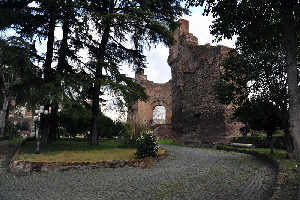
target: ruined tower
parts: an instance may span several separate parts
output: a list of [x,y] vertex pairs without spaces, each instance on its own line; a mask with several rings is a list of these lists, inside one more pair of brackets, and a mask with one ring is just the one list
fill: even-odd
[[229,117],[225,114],[230,111],[226,106],[219,104],[216,99],[213,92],[213,86],[219,76],[220,64],[231,48],[219,45],[220,46],[199,45],[197,37],[193,36],[189,31],[189,22],[185,20],[180,20],[181,26],[175,33],[175,37],[177,41],[176,45],[171,47],[169,51],[168,63],[171,67],[172,77],[171,90],[172,88],[172,117],[171,122],[177,143],[185,144],[202,145],[206,143],[223,143],[227,142],[228,138],[237,133],[237,129],[235,125],[228,123]]
[[[218,103],[213,92],[213,85],[218,79],[220,71],[220,64],[227,55],[231,48],[219,45],[220,46],[199,45],[197,37],[193,36],[189,31],[189,21],[180,19],[181,27],[175,31],[175,36],[177,43],[169,49],[168,63],[171,68],[172,78],[169,82],[162,84],[156,83],[149,81],[144,73],[136,74],[135,80],[146,88],[146,92],[150,97],[149,101],[145,102],[138,101],[134,106],[135,111],[128,114],[128,122],[131,124],[137,124],[146,126],[155,131],[159,138],[174,138],[176,143],[183,144],[204,146],[213,143],[227,143],[229,139],[238,135],[241,124],[231,121],[231,108]],[[153,115],[154,111],[157,106],[163,106],[166,111],[164,123],[157,123],[154,119]]]

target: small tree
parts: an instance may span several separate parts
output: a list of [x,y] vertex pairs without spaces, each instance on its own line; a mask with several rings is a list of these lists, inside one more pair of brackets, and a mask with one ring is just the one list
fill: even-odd
[[18,121],[16,125],[15,125],[18,130],[23,131],[30,131],[31,127],[30,129],[30,125],[28,121]]
[[6,121],[5,130],[4,128],[5,135],[8,139],[12,140],[18,136],[18,131],[16,127],[12,122],[8,121]]
[[275,131],[282,128],[282,123],[280,118],[279,117],[279,112],[277,107],[271,102],[265,100],[257,99],[251,99],[253,100],[248,100],[240,107],[235,110],[234,115],[237,119],[245,124],[246,124],[246,129],[244,128],[243,130],[250,129],[259,131],[263,131],[266,133],[270,143],[270,147],[271,153],[272,155],[274,152],[273,139],[273,135]]
[[135,154],[138,158],[153,157],[157,156],[158,154],[158,149],[159,149],[156,136],[151,132],[149,131],[144,134],[140,136],[137,140],[137,151]]
[[27,54],[34,54],[35,50],[33,46],[27,42],[25,42],[23,38],[19,37],[12,36],[7,38],[0,38],[0,81],[0,103],[2,110],[1,114],[0,127],[0,136],[3,136],[3,130],[5,130],[5,121],[8,117],[7,116],[9,108],[10,102],[13,98],[17,106],[24,105],[25,101],[29,101],[29,96],[27,91],[32,91],[33,84],[36,80],[37,69],[31,62],[33,56]]
[[254,99],[264,99],[264,101],[272,102],[274,106],[276,106],[278,110],[278,115],[281,120],[283,130],[285,134],[286,154],[286,158],[291,158],[293,153],[290,139],[289,108],[286,73],[285,70],[281,70],[285,67],[283,52],[271,46],[266,46],[257,51],[241,47],[236,50],[230,52],[229,56],[222,64],[223,68],[219,80],[215,85],[215,92],[218,100],[223,104],[231,104],[234,109],[243,105],[251,96],[253,102]]
[[125,132],[126,127],[126,124],[118,121],[116,122],[115,123],[114,131],[115,135],[116,136],[120,137],[121,134],[124,130]]
[[125,148],[136,148],[137,146],[137,140],[142,134],[146,133],[148,129],[145,127],[141,125],[139,125],[131,126],[130,124],[126,124],[125,123],[124,128],[121,132],[120,137],[121,135],[121,140],[120,147]]
[[114,128],[115,124],[113,120],[110,118],[106,116],[102,113],[100,113],[98,117],[98,131],[99,137],[104,138],[106,138],[111,139],[114,134]]
[[72,102],[74,103],[65,106],[58,116],[58,122],[60,127],[64,128],[67,134],[74,137],[78,134],[82,134],[87,132],[89,130],[90,126],[91,111],[79,103],[77,102]]
[[119,137],[122,131],[126,131],[124,130],[126,129],[124,123],[120,122],[114,122],[110,117],[106,116],[102,113],[101,113],[98,118],[98,129],[99,137],[104,138],[112,139],[114,135],[115,136]]

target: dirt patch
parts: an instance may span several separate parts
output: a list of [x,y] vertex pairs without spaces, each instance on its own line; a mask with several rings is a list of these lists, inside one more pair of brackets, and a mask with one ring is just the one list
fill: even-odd
[[290,169],[286,166],[280,162],[279,167],[276,184],[274,188],[274,194],[272,198],[270,199],[275,200],[279,200],[283,199],[288,200],[298,200],[298,181],[297,176],[298,178],[297,171],[294,169]]
[[3,142],[0,142],[0,162],[5,159],[5,157],[8,153],[10,149],[14,147],[16,145],[12,144]]

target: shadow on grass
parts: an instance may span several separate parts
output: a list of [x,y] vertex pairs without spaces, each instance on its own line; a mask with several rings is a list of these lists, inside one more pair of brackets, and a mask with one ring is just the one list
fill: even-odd
[[[54,152],[69,151],[76,152],[81,151],[91,151],[95,150],[95,151],[112,149],[117,148],[118,148],[119,143],[118,141],[106,140],[99,140],[99,144],[97,145],[89,145],[86,139],[78,139],[78,138],[74,140],[60,140],[56,142],[52,142],[46,145],[40,145],[40,149],[41,149],[43,153],[47,154],[48,153]],[[34,152],[36,147],[37,143],[36,141],[25,141],[22,146],[22,153],[30,153]]]

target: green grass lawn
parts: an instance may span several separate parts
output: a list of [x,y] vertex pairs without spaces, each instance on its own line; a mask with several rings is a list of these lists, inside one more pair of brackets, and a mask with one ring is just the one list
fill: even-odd
[[64,163],[77,162],[96,162],[118,160],[127,160],[135,158],[134,154],[136,151],[136,149],[118,148],[119,142],[111,141],[100,141],[98,145],[91,146],[87,142],[83,142],[79,140],[72,141],[63,141],[53,142],[49,144],[40,146],[40,154],[35,154],[36,142],[32,141],[27,141],[22,147],[20,153],[13,159],[17,160],[21,160],[33,162],[60,162]]
[[158,143],[165,144],[174,145],[173,139],[158,139]]
[[[22,147],[20,153],[14,157],[14,160],[22,161],[37,162],[58,162],[62,163],[79,162],[99,162],[103,161],[124,160],[128,160],[136,158],[134,154],[136,151],[136,149],[130,148],[120,148],[118,147],[120,143],[118,140],[99,140],[99,145],[94,145],[92,146],[88,144],[86,139],[80,138],[63,138],[59,141],[50,143],[46,145],[40,145],[40,154],[35,154],[35,152],[37,141],[26,141]],[[17,138],[13,140],[4,140],[0,142],[21,143],[25,140],[22,138]],[[160,140],[159,142],[166,144],[174,144],[172,140]],[[161,150],[157,153],[161,154]]]
[[[277,133],[272,135],[274,136],[272,137],[283,137],[284,135],[284,133]],[[267,134],[261,134],[263,133],[259,134],[258,133],[257,137],[267,137]],[[243,137],[255,137],[251,135],[247,135],[245,136],[240,136]]]
[[24,138],[16,138],[12,140],[0,140],[0,142],[13,143],[22,143],[24,140]]

